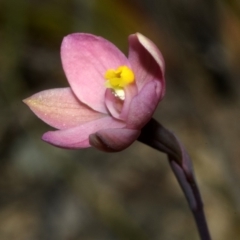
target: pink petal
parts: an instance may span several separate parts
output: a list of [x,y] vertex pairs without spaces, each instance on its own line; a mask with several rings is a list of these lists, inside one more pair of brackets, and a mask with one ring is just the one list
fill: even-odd
[[79,126],[72,128],[63,130],[51,131],[50,131],[46,133],[42,136],[42,139],[47,142],[58,147],[64,148],[73,149],[85,148],[90,147],[89,140],[89,135],[93,134],[102,129],[113,128],[123,128],[126,124],[120,121],[117,121],[110,117],[106,117],[104,118],[98,119],[94,121],[88,122]]
[[124,129],[109,129],[101,130],[94,134],[90,135],[90,144],[98,149],[109,152],[113,152],[120,151],[126,148],[132,144],[138,137],[140,134],[140,130],[122,128]]
[[69,83],[77,97],[83,102],[95,110],[106,114],[107,110],[104,102],[104,98],[106,89],[104,84],[105,82],[104,75],[108,69],[115,69],[122,65],[129,65],[128,59],[124,55],[117,47],[110,42],[100,37],[89,34],[79,33],[75,33],[65,37],[62,43],[61,50],[61,55],[63,67]]
[[154,81],[151,81],[145,85],[137,96],[135,96],[131,103],[128,115],[127,121],[127,126],[128,128],[141,129],[151,118],[156,108],[159,101],[156,90],[157,89],[157,85],[158,83]]
[[107,89],[105,95],[105,102],[108,109],[108,110],[112,116],[118,119],[125,120],[127,117],[128,112],[130,104],[130,101],[131,103],[133,97],[137,94],[137,89],[135,84],[131,84],[124,88],[125,94],[125,100],[123,101],[119,99],[120,98],[114,96],[111,89]]
[[115,118],[119,119],[120,114],[122,110],[123,105],[123,101],[113,95],[112,90],[108,88],[106,91],[105,96],[105,102],[108,109],[111,115]]
[[157,94],[160,100],[164,96],[165,90],[165,81],[164,76],[165,66],[163,58],[160,52],[154,43],[140,33],[129,35],[129,43],[130,47],[129,50],[129,60],[136,77],[136,82],[139,92],[143,87],[143,86],[149,82],[154,80],[160,82],[160,83],[157,89]]
[[95,120],[106,116],[106,115],[95,111],[91,109],[77,99],[70,88],[61,88],[57,89],[52,89],[43,91],[36,94],[24,100],[23,100],[38,117],[45,122],[51,126],[58,129],[62,129],[71,128],[83,123]]
[[136,84],[131,84],[124,88],[125,94],[125,98],[123,106],[121,113],[119,117],[119,119],[123,119],[126,120],[129,110],[130,104],[132,100],[137,93],[138,92]]

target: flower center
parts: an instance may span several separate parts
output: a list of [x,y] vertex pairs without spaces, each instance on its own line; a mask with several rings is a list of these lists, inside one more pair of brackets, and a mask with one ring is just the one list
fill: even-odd
[[107,70],[104,77],[105,77],[106,80],[105,85],[107,88],[111,88],[114,95],[124,101],[125,97],[124,87],[134,82],[134,74],[132,70],[126,66],[121,66],[116,69],[117,70],[111,69]]

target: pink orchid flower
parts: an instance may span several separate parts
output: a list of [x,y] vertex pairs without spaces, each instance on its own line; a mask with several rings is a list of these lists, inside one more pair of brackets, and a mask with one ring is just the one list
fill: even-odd
[[68,35],[64,38],[61,46],[61,56],[63,68],[69,83],[71,87],[65,88],[59,88],[42,91],[24,100],[24,101],[39,118],[51,126],[59,130],[46,132],[42,137],[43,140],[53,145],[63,148],[73,149],[86,148],[92,146],[105,151],[119,151],[125,149],[135,141],[141,133],[141,129],[151,118],[160,100],[163,98],[165,90],[164,69],[164,63],[163,58],[160,52],[153,42],[141,34],[137,33],[129,36],[129,54],[128,58],[114,45],[110,42],[100,37],[89,34],[81,33],[76,33]]

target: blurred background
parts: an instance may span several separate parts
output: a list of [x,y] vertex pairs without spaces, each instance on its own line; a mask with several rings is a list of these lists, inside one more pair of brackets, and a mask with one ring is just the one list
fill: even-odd
[[166,0],[160,1],[131,0],[0,0],[0,196],[0,240],[139,240],[143,239],[184,240],[199,240],[191,213],[167,162],[166,156],[138,142],[122,152],[109,154],[92,149],[73,151],[55,148],[41,141],[41,134],[52,129],[41,121],[22,103],[22,99],[42,90],[68,86],[61,64],[59,49],[64,36],[73,32],[87,32],[105,37],[114,43],[126,54],[128,50],[127,36],[132,33],[140,32],[155,42],[162,52],[166,62],[166,71],[167,91],[155,114],[155,118],[168,128],[175,132],[185,145],[192,157],[197,178],[205,205],[205,210],[213,240],[238,239],[240,234],[240,107],[240,5],[238,0]]

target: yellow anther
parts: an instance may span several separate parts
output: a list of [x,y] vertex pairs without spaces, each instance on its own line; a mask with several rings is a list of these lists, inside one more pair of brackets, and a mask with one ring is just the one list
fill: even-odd
[[125,86],[134,82],[134,74],[132,70],[126,66],[121,66],[116,69],[117,70],[111,69],[107,70],[104,77],[107,80],[105,84],[106,87],[109,88],[115,89],[115,90],[120,88],[120,89],[125,87]]
[[125,96],[124,87],[134,82],[134,74],[132,70],[126,66],[121,66],[116,69],[117,70],[111,69],[107,70],[104,77],[107,81],[105,82],[105,86],[112,89],[112,93],[117,97],[122,100],[126,99],[125,98]]

